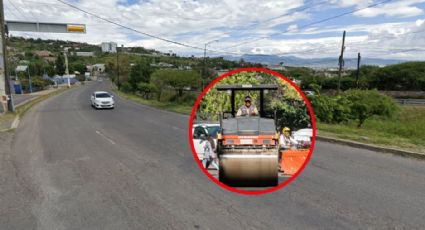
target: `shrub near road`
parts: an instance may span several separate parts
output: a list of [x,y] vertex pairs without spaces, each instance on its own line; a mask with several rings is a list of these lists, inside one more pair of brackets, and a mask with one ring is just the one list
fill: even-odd
[[357,122],[358,129],[360,128],[368,118],[375,116],[380,116],[384,118],[391,118],[398,110],[398,106],[395,101],[391,98],[382,94],[375,90],[350,90],[345,92],[341,96],[333,97],[320,95],[311,97],[310,98],[316,116],[319,121],[327,123],[343,123],[352,120]]
[[319,134],[329,136],[369,143],[388,145],[425,153],[425,141],[422,134],[425,133],[425,108],[421,107],[404,107],[400,108],[390,97],[383,95],[376,91],[351,90],[345,92],[341,96],[333,97],[319,95],[310,98],[318,123]]

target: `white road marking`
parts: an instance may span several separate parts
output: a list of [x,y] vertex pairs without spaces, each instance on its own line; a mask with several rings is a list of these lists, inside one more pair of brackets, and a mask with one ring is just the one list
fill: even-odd
[[99,131],[96,131],[96,133],[102,137],[107,140],[112,144],[115,145],[116,143],[111,139],[106,136]]

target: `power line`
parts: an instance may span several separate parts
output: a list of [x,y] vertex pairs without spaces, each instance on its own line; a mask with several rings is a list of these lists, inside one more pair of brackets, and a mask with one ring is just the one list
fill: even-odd
[[96,18],[123,28],[140,34],[153,38],[169,43],[177,45],[195,49],[200,50],[204,50],[204,48],[191,45],[175,41],[155,35],[144,32],[121,24],[100,16],[80,8],[74,5],[64,1],[60,0],[55,0],[70,7]]
[[[164,38],[154,35],[146,33],[130,27],[124,25],[90,12],[80,8],[67,2],[60,0],[55,0],[62,4],[77,10],[101,20],[134,32],[157,39],[170,43],[194,49],[200,50],[204,50],[204,48],[192,45],[179,42]],[[238,55],[261,55],[270,56],[275,55],[300,54],[313,52],[317,50],[323,50],[323,48],[314,48],[316,49],[305,50],[301,51],[289,52],[274,54],[253,54],[237,52],[233,52],[221,50],[217,50],[207,49],[208,52],[227,54]],[[318,21],[310,23],[299,28],[304,28],[327,21],[363,10],[369,8],[392,1],[393,0],[384,1],[370,5],[366,7],[341,14]],[[313,6],[310,6],[299,9],[299,11],[313,8]],[[279,16],[271,18],[264,21],[269,21],[277,19]],[[419,33],[424,31],[410,32],[413,33]],[[282,17],[286,14],[284,14],[279,17]],[[59,6],[60,4],[53,4]],[[49,4],[46,1],[45,4]],[[321,2],[319,5],[323,3]],[[273,34],[269,36],[273,36]]]
[[[8,1],[18,13],[19,14],[26,20],[28,21],[32,21],[26,16],[26,14],[21,11],[12,1],[13,0],[8,0]],[[38,21],[38,19],[30,10],[29,12],[32,16],[34,19]],[[41,34],[38,35],[43,39],[47,39],[47,37],[45,35]],[[24,2],[23,4],[25,4]]]
[[365,7],[354,10],[340,14],[330,17],[317,21],[312,22],[297,28],[289,29],[283,32],[276,33],[262,37],[259,38],[254,40],[241,43],[231,46],[223,48],[226,49],[232,48],[251,43],[267,38],[284,33],[290,32],[294,30],[304,29],[313,25],[319,24],[328,21],[341,17],[355,13],[366,9],[375,7],[392,1],[394,0],[386,0],[380,2],[369,5]]
[[[303,12],[308,10],[328,3],[328,0],[326,0],[315,4],[316,5],[310,5],[306,7],[301,7],[303,8],[298,7],[295,11],[288,12],[271,18],[258,22],[251,23],[251,24],[241,28],[244,30],[248,30],[246,29],[251,28],[254,26],[263,24],[267,22],[273,21],[280,18],[287,16],[294,15],[292,14]],[[232,33],[225,33],[223,34],[229,35]]]
[[[185,43],[179,42],[165,38],[155,35],[144,32],[141,31],[111,20],[90,12],[86,10],[80,8],[67,2],[60,0],[55,0],[72,8],[103,21],[134,32],[137,33],[153,38],[169,43],[185,47],[204,51],[204,48],[199,46],[191,45]],[[240,53],[238,53],[227,51],[223,51],[217,50],[207,49],[208,52],[219,53],[229,54],[236,55],[240,55]]]
[[10,0],[7,1],[12,5],[12,6],[18,13],[19,14],[24,18],[24,19],[29,20],[23,12]]
[[9,12],[17,19],[19,19],[19,16],[15,13],[15,9],[13,9],[9,7],[9,11],[7,12]]

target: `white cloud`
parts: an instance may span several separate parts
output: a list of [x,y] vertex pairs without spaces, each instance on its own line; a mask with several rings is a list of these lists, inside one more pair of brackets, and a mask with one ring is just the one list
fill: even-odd
[[[302,21],[311,18],[313,12],[293,12],[297,8],[304,7],[305,1],[301,0],[280,1],[272,0],[251,0],[241,1],[235,0],[215,1],[211,0],[197,1],[169,1],[157,0],[143,1],[129,6],[117,4],[124,0],[87,0],[67,1],[89,11],[114,21],[141,31],[184,43],[201,47],[208,41],[219,39],[220,41],[209,46],[210,49],[219,50],[237,43],[271,35],[280,32],[286,28],[292,32],[288,35],[299,35],[299,37],[288,39],[283,36],[279,39],[264,39],[229,50],[233,52],[246,53],[277,54],[288,54],[309,57],[337,56],[341,41],[342,28],[332,26],[313,27],[298,31],[298,25],[302,25]],[[83,23],[87,25],[87,35],[54,34],[12,33],[17,35],[78,41],[98,44],[104,41],[113,41],[130,46],[140,45],[166,52],[170,49],[179,54],[202,54],[202,51],[195,50],[168,43],[132,32],[107,23],[70,8],[54,0],[6,0],[6,19],[24,19],[40,21]],[[425,28],[425,20],[413,20],[409,22],[400,22],[373,24],[355,24],[345,27],[348,33],[347,42],[347,54],[351,55],[359,51],[364,52],[371,56],[379,56],[386,52],[393,56],[416,59],[425,57],[424,52],[390,53],[395,49],[401,50],[418,49],[418,45],[425,45],[424,34],[408,34]],[[404,17],[416,15],[424,12],[416,4],[425,0],[405,0],[383,5],[355,13],[359,17],[372,17],[384,15],[396,21],[397,17]],[[375,2],[370,0],[329,0],[339,7],[353,7],[360,8]],[[17,6],[21,12],[14,9],[10,2]]]
[[423,9],[413,6],[416,4],[425,2],[425,0],[404,0],[402,1],[392,2],[375,7],[369,8],[356,12],[354,15],[362,17],[374,17],[382,15],[396,17],[410,17],[417,16],[423,14]]

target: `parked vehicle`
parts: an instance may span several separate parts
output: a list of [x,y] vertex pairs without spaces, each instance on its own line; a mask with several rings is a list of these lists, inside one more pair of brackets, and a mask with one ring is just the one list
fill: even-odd
[[309,148],[311,144],[313,135],[313,130],[310,128],[304,128],[306,129],[301,129],[296,131],[292,133],[293,137],[298,143],[304,147],[308,147]]
[[310,91],[306,90],[307,91],[303,91],[306,96],[315,96],[315,92],[314,91]]
[[91,99],[90,99],[92,107],[96,108],[94,109],[98,109],[107,108],[114,109],[115,105],[114,96],[111,94],[105,91],[96,91],[91,95]]

